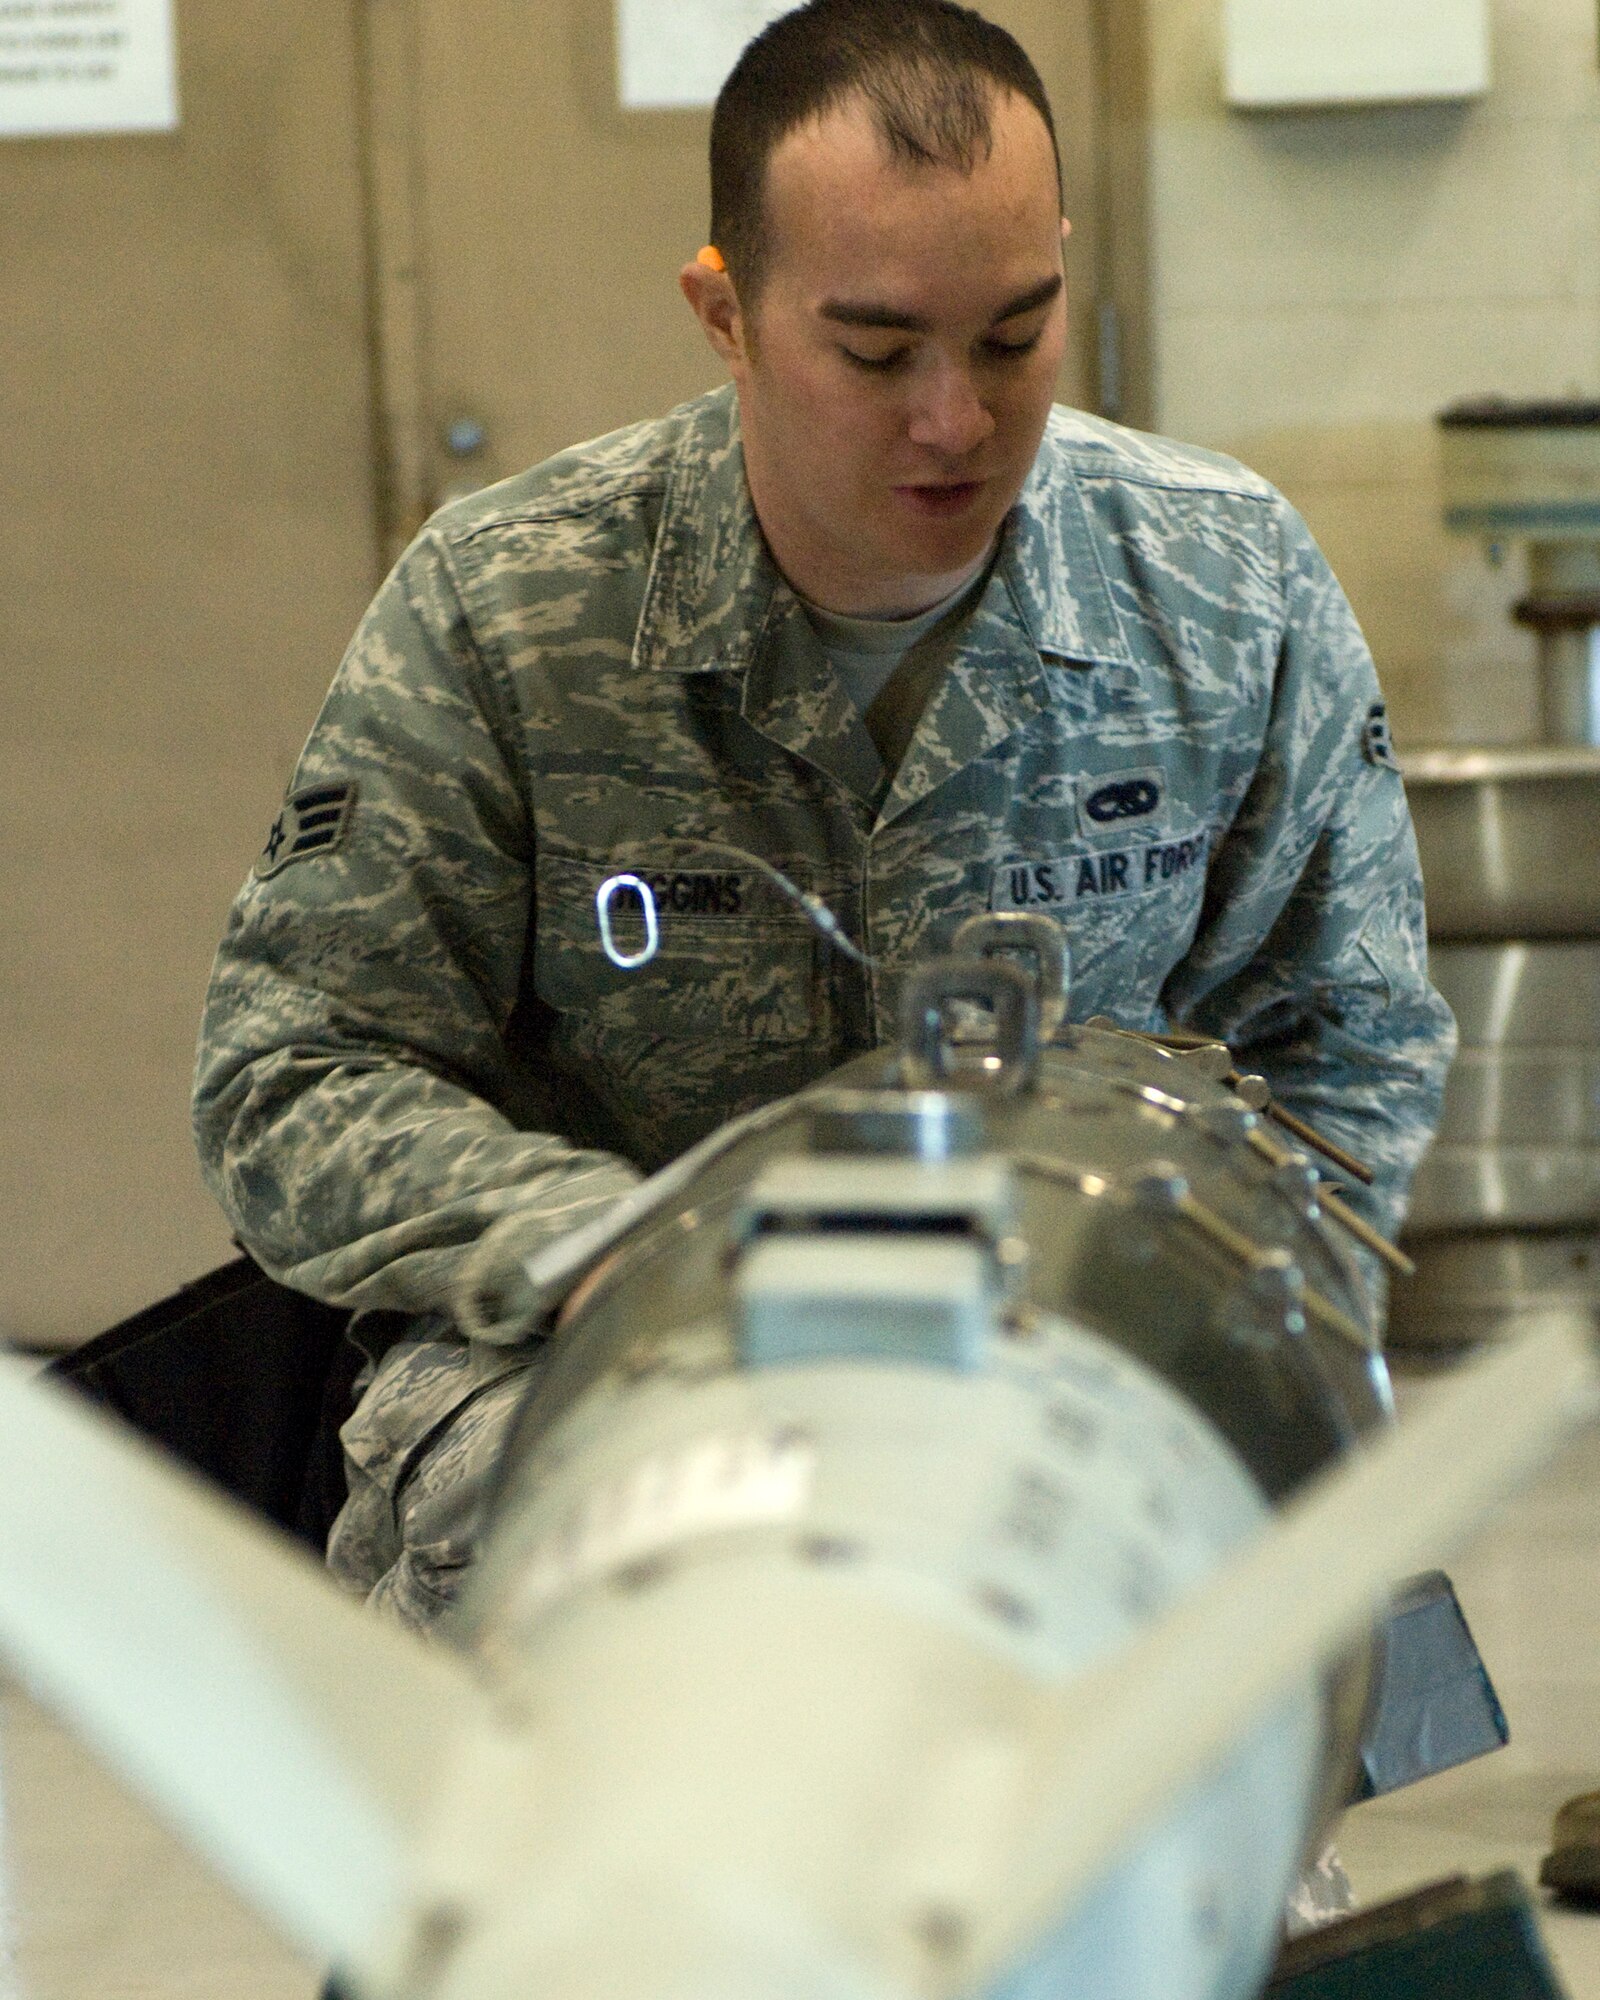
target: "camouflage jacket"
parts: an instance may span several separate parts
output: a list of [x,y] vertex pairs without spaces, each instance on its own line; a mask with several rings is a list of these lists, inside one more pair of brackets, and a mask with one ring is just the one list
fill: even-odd
[[[366,1308],[442,1309],[467,1247],[512,1207],[564,1230],[733,1114],[798,1087],[894,1032],[898,979],[978,909],[1046,909],[1067,928],[1076,1018],[1105,1013],[1133,1027],[1187,1022],[1226,1037],[1286,1102],[1381,1170],[1368,1213],[1390,1228],[1436,1115],[1453,1024],[1428,982],[1416,848],[1369,655],[1347,603],[1304,525],[1272,487],[1227,460],[1057,409],[984,591],[888,790],[870,739],[765,548],[747,493],[732,392],[578,448],[439,513],[402,558],[357,631],[220,947],[202,1033],[195,1114],[206,1175],[243,1240],[273,1274],[322,1298]],[[661,904],[660,954],[642,970],[619,972],[600,950],[594,892],[619,869],[648,878]],[[870,976],[829,947],[761,875],[702,841],[752,848],[824,899],[880,965]]]

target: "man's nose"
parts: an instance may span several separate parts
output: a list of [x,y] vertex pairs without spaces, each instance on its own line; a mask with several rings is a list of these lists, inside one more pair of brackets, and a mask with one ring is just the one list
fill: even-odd
[[953,457],[970,453],[993,433],[996,425],[967,368],[946,361],[930,366],[915,388],[908,429],[911,442]]

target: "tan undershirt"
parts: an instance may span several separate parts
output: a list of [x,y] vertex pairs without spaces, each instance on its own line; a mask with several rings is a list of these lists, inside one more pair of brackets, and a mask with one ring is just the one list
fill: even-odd
[[801,599],[803,606],[830,663],[862,719],[885,767],[886,779],[892,779],[906,753],[925,708],[955,652],[959,629],[987,581],[987,569],[935,604],[909,618],[859,618],[830,612]]

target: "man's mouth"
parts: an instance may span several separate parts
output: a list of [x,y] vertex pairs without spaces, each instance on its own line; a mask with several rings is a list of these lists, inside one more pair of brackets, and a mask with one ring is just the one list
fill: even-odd
[[904,503],[920,513],[935,517],[957,516],[971,505],[981,491],[983,483],[980,479],[955,482],[939,482],[901,485],[894,488],[895,493]]

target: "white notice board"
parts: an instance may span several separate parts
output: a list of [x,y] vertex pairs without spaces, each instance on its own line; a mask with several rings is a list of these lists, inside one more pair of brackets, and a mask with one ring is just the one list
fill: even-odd
[[770,21],[798,4],[798,0],[616,0],[620,102],[627,109],[709,106],[745,44]]
[[35,136],[173,129],[179,124],[172,0],[0,0],[0,136]]

